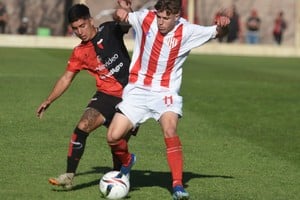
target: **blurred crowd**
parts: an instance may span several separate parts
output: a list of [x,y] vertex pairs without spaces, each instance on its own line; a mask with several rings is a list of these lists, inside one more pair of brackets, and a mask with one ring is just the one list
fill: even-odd
[[[6,9],[6,5],[1,1],[0,2],[0,34],[2,34],[6,33],[6,26],[8,22],[9,19],[8,14]],[[23,17],[21,20],[21,22],[17,30],[18,34],[26,34],[30,33],[28,31],[29,28],[28,23],[29,21],[27,17]]]
[[[259,44],[261,41],[261,26],[262,20],[256,8],[249,9],[249,13],[248,17],[245,22],[242,22],[237,8],[234,4],[228,8],[219,11],[214,15],[214,20],[223,15],[229,16],[231,20],[229,31],[228,35],[223,38],[219,38],[219,42],[234,43],[238,43]],[[287,23],[284,17],[284,12],[279,10],[277,16],[274,16],[273,26],[272,33],[269,35],[273,37],[275,43],[279,45],[283,43],[283,37],[284,33],[287,28]],[[6,28],[9,18],[8,13],[7,15],[6,5],[0,0],[0,34],[7,33]],[[22,16],[19,23],[17,30],[16,29],[17,34],[35,34],[30,26],[30,22],[28,17]],[[72,30],[67,28],[65,35],[72,35]]]
[[[215,14],[214,21],[221,16],[229,16],[231,21],[229,26],[229,30],[228,35],[223,38],[219,38],[219,42],[225,42],[229,43],[240,42],[245,42],[249,44],[259,44],[261,40],[261,36],[260,32],[261,24],[262,20],[258,13],[256,8],[251,9],[248,17],[245,23],[242,23],[239,13],[235,5],[232,5],[230,8],[219,11]],[[285,31],[287,27],[287,23],[284,17],[284,12],[280,10],[275,18],[272,31],[273,32],[269,34],[273,37],[275,43],[279,45],[282,43],[284,31]]]

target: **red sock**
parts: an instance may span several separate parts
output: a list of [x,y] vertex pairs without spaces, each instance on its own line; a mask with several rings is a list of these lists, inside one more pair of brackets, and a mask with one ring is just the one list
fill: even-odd
[[127,142],[125,139],[121,139],[118,143],[114,145],[110,145],[112,153],[121,161],[122,165],[127,166],[129,165],[131,159],[131,155],[128,151],[128,147]]
[[173,187],[178,185],[182,185],[182,179],[183,163],[183,159],[182,148],[180,140],[178,136],[174,136],[176,137],[166,138],[165,139],[166,149],[167,159],[172,175],[173,182],[172,183]]

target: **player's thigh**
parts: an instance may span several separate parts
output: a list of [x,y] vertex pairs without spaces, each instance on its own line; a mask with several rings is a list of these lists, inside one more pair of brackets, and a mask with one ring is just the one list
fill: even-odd
[[126,136],[126,135],[133,127],[133,125],[129,119],[129,118],[124,115],[124,114],[116,112],[114,116],[112,121],[108,129],[107,135],[107,139],[109,143],[113,143],[116,142],[122,138]]
[[103,115],[97,110],[93,108],[87,108],[83,114],[78,124],[78,128],[88,133],[89,133],[97,128],[102,125],[105,121],[105,119]]
[[[103,125],[102,124],[107,127],[108,127],[116,111],[116,108],[117,104],[121,102],[123,100],[119,97],[117,97],[110,95],[104,94],[106,93],[97,92],[93,97],[87,107],[88,108],[92,108],[96,110],[101,114],[104,119],[104,122],[99,125]],[[98,122],[100,121],[95,121]]]
[[118,105],[118,109],[129,119],[133,126],[134,127],[135,127],[144,122],[152,116],[151,110],[149,110],[149,105],[148,107],[149,101],[149,97],[148,99],[147,92],[145,95],[145,91],[138,88],[134,88],[134,89],[129,91],[125,96],[124,94],[123,101],[119,104]]

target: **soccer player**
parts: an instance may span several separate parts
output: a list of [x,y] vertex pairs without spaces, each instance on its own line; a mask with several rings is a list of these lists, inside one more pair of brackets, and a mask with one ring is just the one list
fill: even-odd
[[216,20],[215,25],[206,27],[190,23],[180,17],[181,6],[181,0],[158,0],[155,5],[155,10],[146,10],[132,12],[130,8],[131,4],[131,0],[119,0],[120,8],[115,11],[115,19],[124,22],[128,22],[133,28],[136,34],[135,43],[132,59],[129,71],[129,83],[124,89],[122,102],[117,107],[118,111],[114,116],[111,124],[108,129],[107,140],[113,152],[118,156],[122,163],[120,172],[120,176],[129,173],[136,159],[135,155],[129,152],[126,140],[122,139],[127,132],[150,118],[157,120],[161,127],[164,137],[166,148],[166,155],[172,176],[173,199],[189,199],[189,195],[185,190],[182,182],[183,160],[183,153],[180,139],[177,133],[177,126],[179,118],[182,116],[182,98],[179,94],[182,76],[182,66],[188,55],[191,49],[202,45],[211,39],[222,36],[228,32],[228,25],[230,21],[228,17],[221,16]]
[[[49,183],[69,189],[72,187],[73,179],[80,160],[84,152],[87,136],[94,130],[102,125],[108,127],[115,112],[115,106],[120,102],[124,86],[128,83],[129,66],[130,62],[130,57],[124,43],[123,38],[124,34],[128,32],[130,27],[127,23],[122,25],[118,22],[113,21],[103,23],[97,29],[94,25],[94,21],[90,15],[89,8],[83,4],[75,4],[70,9],[68,13],[68,20],[76,36],[82,40],[80,44],[74,48],[65,71],[55,84],[47,99],[41,103],[36,112],[38,117],[41,118],[45,110],[68,89],[76,75],[82,70],[86,70],[95,78],[97,90],[87,107],[72,134],[69,146],[69,150],[67,156],[67,171],[56,178],[50,178]],[[121,164],[117,158],[113,156],[114,169],[119,171]],[[132,132],[128,135],[135,134],[135,132]]]

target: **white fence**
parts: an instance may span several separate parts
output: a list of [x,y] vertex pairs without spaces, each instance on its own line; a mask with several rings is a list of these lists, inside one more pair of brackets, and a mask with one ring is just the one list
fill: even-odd
[[[252,56],[265,56],[288,57],[300,57],[300,49],[292,46],[265,45],[258,45],[236,44],[218,43],[217,41],[213,41],[200,47],[193,50],[192,53],[207,54],[233,55]],[[71,49],[79,44],[80,40],[75,37],[57,37],[51,36],[47,37],[37,36],[10,35],[0,35],[0,47],[15,47],[38,48],[54,48]],[[133,47],[133,39],[126,39],[126,44],[127,48],[131,51]]]

